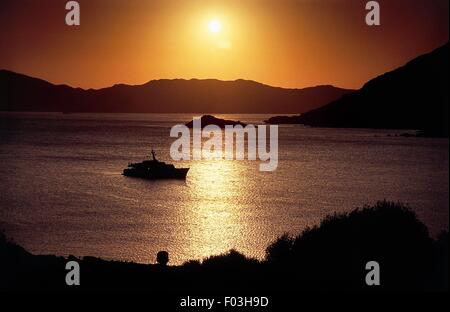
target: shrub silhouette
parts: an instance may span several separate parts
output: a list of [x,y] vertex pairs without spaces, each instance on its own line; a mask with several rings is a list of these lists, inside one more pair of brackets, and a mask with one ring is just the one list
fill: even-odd
[[213,268],[234,269],[242,269],[259,263],[258,260],[252,258],[248,258],[244,255],[233,249],[231,249],[226,253],[218,255],[215,255],[205,258],[202,263],[202,266],[206,268]]
[[184,262],[182,266],[184,267],[182,268],[193,269],[199,269],[201,266],[201,262],[197,260],[191,260]]
[[424,224],[419,221],[413,211],[403,204],[382,201],[371,207],[367,206],[348,213],[338,214],[326,217],[320,225],[305,230],[295,238],[290,238],[284,235],[266,249],[266,262],[293,273],[294,278],[310,281],[310,287],[325,288],[329,287],[358,288],[365,288],[365,264],[370,261],[377,261],[381,268],[381,281],[385,288],[406,289],[424,287],[425,279],[431,269],[433,243]]
[[261,263],[257,260],[253,258],[249,258],[235,250],[232,249],[225,253],[204,258],[201,264],[201,274],[204,278],[201,287],[206,287],[210,290],[211,283],[214,284],[215,289],[233,289],[233,291],[241,291],[254,290],[261,286],[265,287],[267,286],[264,282]]
[[15,261],[27,257],[31,255],[22,247],[18,245],[13,241],[7,238],[5,234],[1,231],[0,232],[0,261],[2,262],[11,261]]
[[[373,206],[366,206],[348,213],[329,215],[317,226],[306,229],[296,237],[285,234],[268,246],[266,250],[266,259],[262,262],[244,255],[233,249],[223,254],[211,256],[201,261],[189,261],[181,266],[166,266],[169,260],[169,253],[161,250],[157,255],[158,265],[151,265],[102,260],[98,258],[86,257],[78,259],[84,272],[83,289],[101,289],[131,287],[161,291],[247,291],[281,292],[286,293],[320,290],[356,290],[360,291],[413,290],[448,290],[448,233],[442,234],[437,241],[430,238],[426,227],[406,205],[383,201]],[[21,288],[40,289],[46,287],[54,289],[67,289],[64,282],[66,257],[32,255],[10,241],[0,232],[0,289]],[[377,261],[380,266],[380,276],[381,286],[370,286],[365,285],[366,265],[368,261]]]
[[18,273],[21,269],[26,267],[30,267],[31,258],[31,254],[26,251],[26,250],[9,239],[6,236],[1,230],[0,233],[0,290],[7,287],[11,285],[20,285],[23,281],[17,281],[17,277]]
[[269,263],[276,262],[284,262],[289,261],[292,253],[292,247],[295,239],[286,233],[270,244],[266,249],[266,259]]
[[435,257],[434,274],[431,279],[430,284],[433,290],[440,290],[444,289],[449,290],[449,232],[441,233],[441,234],[436,242],[435,247]]

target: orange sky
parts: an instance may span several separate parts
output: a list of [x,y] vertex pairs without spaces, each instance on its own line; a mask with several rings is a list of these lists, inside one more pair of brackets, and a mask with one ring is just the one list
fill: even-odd
[[[0,67],[51,81],[86,88],[100,88],[118,83],[141,84],[153,79],[168,78],[214,78],[226,80],[249,79],[276,86],[289,87],[303,87],[322,84],[331,84],[342,87],[358,88],[366,81],[448,41],[448,0],[381,0],[381,27],[368,27],[365,23],[365,0],[267,0],[211,1],[167,0],[156,1],[134,0],[79,0],[81,8],[81,27],[65,26],[65,0],[1,0],[0,5]],[[210,33],[207,23],[214,18],[222,23],[221,33]]]

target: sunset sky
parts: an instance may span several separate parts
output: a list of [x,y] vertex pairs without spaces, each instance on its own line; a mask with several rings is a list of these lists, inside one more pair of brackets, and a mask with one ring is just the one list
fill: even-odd
[[448,0],[391,0],[379,1],[381,8],[381,26],[371,28],[365,24],[365,1],[357,0],[277,0],[210,1],[80,0],[81,12],[81,26],[70,27],[65,24],[65,0],[0,0],[0,69],[7,69],[44,79],[54,83],[62,83],[85,88],[100,88],[118,83],[141,84],[153,79],[170,78],[214,78],[226,80],[247,79],[282,87],[303,87],[326,84],[349,88],[358,88],[369,79],[401,65],[420,54],[432,50],[448,41]]

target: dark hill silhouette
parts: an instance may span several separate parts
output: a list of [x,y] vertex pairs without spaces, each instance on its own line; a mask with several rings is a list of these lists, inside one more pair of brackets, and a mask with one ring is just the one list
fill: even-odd
[[[374,128],[409,129],[423,130],[426,135],[448,137],[448,129],[449,115],[448,111],[449,101],[449,48],[448,43],[430,53],[417,57],[403,66],[369,81],[361,89],[332,102],[325,106],[308,112],[304,114],[286,119],[291,123],[300,123],[313,126],[328,127],[351,127]],[[271,122],[281,121],[272,118]]]
[[301,89],[288,89],[273,87],[252,81],[245,80],[223,81],[211,79],[201,80],[196,79],[154,80],[142,85],[130,85],[120,84],[98,90],[74,88],[64,85],[54,85],[46,81],[5,70],[0,70],[0,111],[41,111],[64,112],[115,112],[138,113],[281,113],[304,112],[324,105],[352,91],[331,86],[320,86]]
[[[426,227],[406,205],[383,201],[371,207],[367,206],[347,213],[328,216],[317,226],[307,229],[295,236],[284,235],[267,247],[265,260],[259,261],[245,256],[235,250],[231,250],[227,253],[208,257],[202,261],[192,260],[180,266],[166,266],[170,254],[163,251],[158,254],[159,264],[140,264],[125,262],[109,261],[91,257],[80,258],[32,255],[0,234],[0,290],[63,290],[67,291],[112,290],[140,290],[175,293],[216,292],[226,293],[239,291],[250,292],[293,294],[302,294],[306,291],[326,290],[388,291],[448,290],[448,233],[444,233],[438,240],[431,238]],[[65,263],[70,260],[78,261],[82,269],[80,286],[75,288],[66,286],[63,280],[66,274]],[[376,260],[380,265],[381,285],[368,287],[365,282],[365,263]]]

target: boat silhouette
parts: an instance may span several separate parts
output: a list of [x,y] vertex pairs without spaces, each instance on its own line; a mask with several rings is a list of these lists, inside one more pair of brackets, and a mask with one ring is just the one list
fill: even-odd
[[162,179],[185,179],[190,168],[177,168],[172,164],[168,164],[164,162],[157,160],[155,156],[155,153],[152,149],[151,153],[152,155],[152,159],[145,160],[139,163],[129,163],[128,167],[123,170],[123,175],[129,177],[133,177],[153,180]]

